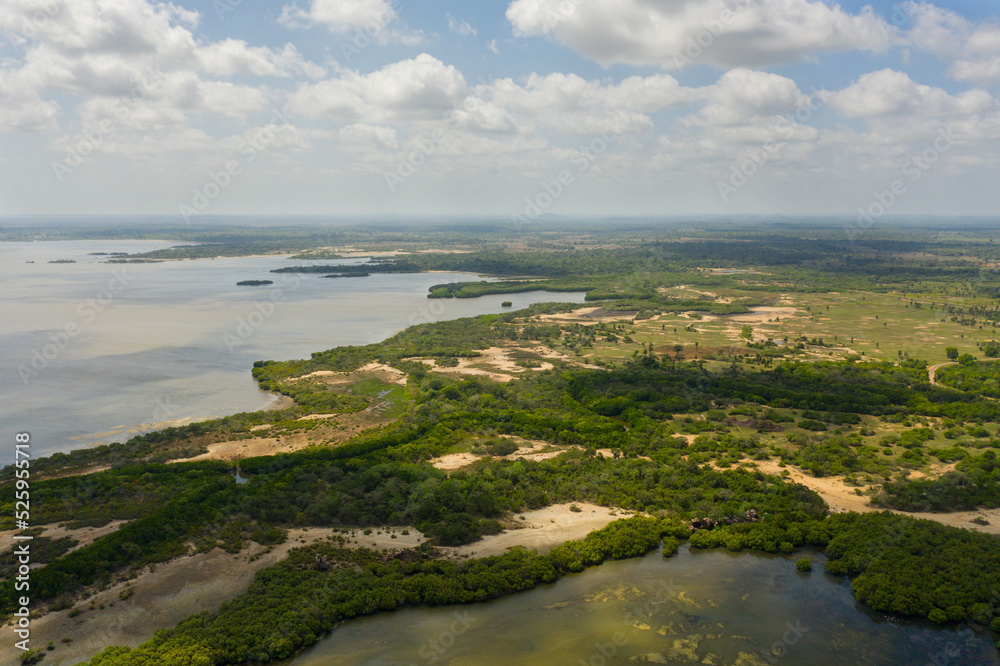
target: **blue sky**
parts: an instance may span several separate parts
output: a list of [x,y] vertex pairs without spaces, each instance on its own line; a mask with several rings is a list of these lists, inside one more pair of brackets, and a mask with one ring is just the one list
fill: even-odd
[[699,214],[996,215],[1000,161],[1000,6],[981,0],[958,3],[785,0],[517,0],[486,2],[431,0],[177,1],[171,4],[132,0],[5,0],[0,19],[0,214],[170,214],[187,221],[205,214],[349,214],[354,213],[499,215],[530,220],[538,214],[678,215]]

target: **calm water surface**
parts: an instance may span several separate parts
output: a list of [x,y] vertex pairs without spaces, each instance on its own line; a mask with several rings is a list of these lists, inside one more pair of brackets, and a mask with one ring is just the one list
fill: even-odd
[[822,573],[822,554],[811,555],[816,568],[809,574],[798,573],[791,557],[692,551],[685,545],[677,556],[666,560],[657,552],[640,559],[608,563],[533,590],[481,604],[435,608],[414,608],[348,621],[290,663],[296,666],[409,666],[431,664],[460,666],[551,665],[592,666],[645,663],[670,664],[847,666],[883,664],[993,666],[1000,662],[991,637],[919,623],[892,621],[855,603],[846,580]]
[[[34,456],[125,439],[134,434],[169,425],[269,407],[276,398],[258,389],[250,374],[253,361],[299,359],[336,346],[375,343],[412,324],[504,311],[500,302],[510,299],[516,308],[551,300],[582,302],[583,294],[529,293],[456,300],[426,299],[429,286],[443,282],[478,280],[478,275],[453,273],[374,275],[364,278],[324,279],[317,275],[271,274],[270,269],[302,263],[282,257],[227,258],[147,264],[110,264],[92,252],[138,252],[173,246],[176,242],[142,241],[70,241],[66,242],[0,243],[0,407],[0,441],[13,442],[14,432],[31,432]],[[238,280],[269,279],[276,283],[268,287],[236,287]],[[0,465],[12,462],[12,447],[0,447]],[[73,260],[78,263],[48,263],[57,260]]]

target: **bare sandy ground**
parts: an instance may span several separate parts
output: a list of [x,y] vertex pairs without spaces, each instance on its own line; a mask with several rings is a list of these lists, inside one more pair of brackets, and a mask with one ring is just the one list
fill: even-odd
[[[764,473],[778,475],[783,471],[788,471],[792,480],[817,492],[831,508],[835,512],[845,512],[852,511],[862,513],[883,510],[868,505],[868,496],[855,494],[855,487],[846,485],[840,478],[827,477],[821,478],[811,477],[800,470],[791,466],[781,469],[775,461],[757,462],[758,468]],[[1000,535],[1000,508],[948,513],[927,513],[907,512],[892,510],[893,513],[931,520],[942,524],[969,529],[989,534]],[[977,517],[986,518],[988,525],[978,525],[970,521]]]
[[433,466],[438,469],[448,471],[459,469],[471,464],[486,457],[467,452],[444,455],[431,461]]
[[[50,537],[56,539],[64,537],[69,537],[79,542],[69,552],[85,547],[97,539],[115,531],[127,521],[118,520],[101,527],[86,527],[75,529],[67,529],[61,524],[55,524],[43,526],[42,536]],[[0,531],[0,551],[9,550],[14,543],[13,536],[21,531],[19,530]]]
[[169,461],[173,463],[209,460],[234,461],[238,459],[292,452],[305,447],[291,441],[283,443],[274,438],[256,438],[248,440],[233,440],[206,445],[208,452],[194,457]]
[[759,323],[757,324],[767,323],[769,319],[773,319],[777,317],[790,318],[795,316],[799,312],[797,308],[793,307],[788,307],[775,306],[771,307],[753,307],[751,313],[731,315],[731,319],[742,324]]
[[[202,554],[179,558],[156,566],[154,571],[147,570],[134,581],[118,584],[76,605],[85,612],[71,618],[69,609],[51,613],[32,621],[32,644],[40,647],[52,640],[57,648],[45,656],[46,665],[75,664],[88,659],[105,647],[112,645],[136,646],[149,639],[157,629],[169,627],[198,612],[217,609],[221,603],[236,596],[248,587],[256,571],[282,560],[292,548],[302,545],[301,539],[318,540],[330,534],[328,529],[290,530],[288,541],[268,551],[256,544],[235,556],[218,549]],[[14,639],[13,626],[0,627],[0,643],[10,646]],[[2,650],[0,654],[0,665],[17,663],[13,650]],[[132,597],[123,600],[119,596],[129,586],[133,591]],[[73,638],[72,643],[64,645],[61,638]],[[251,562],[250,557],[260,554],[259,558]],[[95,605],[95,610],[88,610],[91,602]]]
[[250,439],[230,440],[207,444],[208,452],[194,457],[169,461],[173,463],[212,460],[234,461],[250,457],[273,455],[298,451],[323,442],[342,442],[366,430],[390,423],[395,419],[382,417],[377,413],[367,410],[348,414],[313,414],[304,416],[299,420],[331,421],[312,432],[294,432],[290,434],[284,434],[279,438],[266,436],[272,426],[267,424],[250,428],[257,436]]
[[[410,359],[421,362],[439,372],[447,374],[483,376],[498,382],[507,382],[512,380],[515,375],[526,372],[548,370],[554,367],[552,363],[542,362],[540,367],[531,369],[518,366],[508,354],[508,349],[497,347],[493,347],[479,351],[480,356],[471,358],[458,358],[458,365],[454,367],[440,367],[435,359],[421,358]],[[496,371],[487,370],[480,367],[472,367],[483,365],[494,367]]]
[[592,531],[602,528],[614,521],[634,515],[619,509],[613,509],[585,503],[578,503],[579,512],[572,511],[569,504],[561,504],[523,513],[524,519],[516,518],[517,523],[524,525],[521,529],[508,530],[496,535],[488,536],[475,543],[455,548],[441,548],[452,557],[482,557],[503,554],[509,547],[522,546],[545,553],[568,540],[581,539]]
[[[415,357],[407,360],[418,361],[441,373],[462,376],[481,376],[497,382],[510,382],[515,376],[528,372],[554,369],[554,363],[542,360],[538,368],[525,368],[517,365],[514,359],[510,357],[510,353],[516,351],[529,351],[551,360],[565,362],[589,369],[605,369],[598,366],[590,365],[571,358],[560,352],[542,345],[527,348],[518,346],[507,348],[495,347],[479,350],[480,356],[472,358],[460,358],[456,367],[443,367],[438,364],[436,359]],[[487,366],[490,370],[481,366]]]
[[637,312],[633,310],[619,312],[615,314],[602,314],[603,306],[576,309],[568,313],[541,315],[537,319],[544,321],[559,323],[571,322],[586,325],[615,322],[632,322]]
[[[52,640],[57,648],[46,655],[44,663],[55,666],[77,664],[110,645],[136,646],[148,640],[158,629],[170,627],[196,613],[216,610],[219,605],[243,592],[250,584],[255,573],[284,559],[291,549],[330,538],[336,533],[327,527],[290,530],[286,543],[267,549],[255,544],[235,555],[216,549],[207,553],[183,557],[146,569],[136,580],[117,584],[76,605],[83,612],[71,618],[69,609],[48,614],[32,621],[32,643],[39,647]],[[567,540],[580,539],[615,520],[632,515],[619,510],[580,503],[578,512],[563,504],[523,513],[512,520],[522,528],[509,530],[463,547],[442,549],[447,556],[454,558],[480,557],[503,554],[510,547],[521,545],[544,553]],[[344,535],[349,546],[375,548],[382,550],[412,548],[424,542],[424,536],[413,527],[394,527],[370,530],[354,529]],[[7,646],[14,642],[13,626],[0,627],[0,640]],[[0,652],[0,666],[19,663],[12,649]],[[131,588],[132,594],[125,600],[119,595]],[[62,644],[61,638],[72,638],[70,645]]]
[[576,446],[547,450],[551,446],[548,442],[521,440],[516,438],[500,436],[505,439],[515,439],[520,445],[517,451],[507,456],[500,457],[476,454],[469,452],[452,453],[434,459],[430,462],[435,468],[447,471],[460,469],[480,460],[493,457],[510,460],[524,459],[536,462],[553,458],[558,456],[569,450],[582,448]]
[[[415,548],[425,541],[424,535],[414,527],[407,527],[393,526],[380,528],[352,529],[346,534],[340,535],[346,537],[345,546],[349,547],[368,548],[380,550],[389,550]],[[365,534],[366,529],[371,533]]]
[[342,378],[345,383],[353,376],[360,373],[377,374],[382,380],[406,386],[407,380],[407,374],[403,371],[388,365],[376,362],[372,362],[352,372],[337,372],[326,370],[315,371],[297,378],[301,379],[317,377],[328,378]]
[[438,365],[436,359],[420,358],[407,359],[421,362],[436,371],[445,374],[464,376],[482,376],[496,382],[505,383],[513,380],[513,375],[489,371],[480,368],[470,367],[474,364],[486,364],[485,351],[483,356],[477,357],[472,359],[462,358],[458,360],[458,365],[451,367],[443,367]]

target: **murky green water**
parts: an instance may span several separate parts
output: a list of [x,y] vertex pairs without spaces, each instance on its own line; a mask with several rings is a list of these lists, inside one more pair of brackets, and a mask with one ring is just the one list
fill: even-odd
[[291,663],[295,666],[356,665],[376,666],[438,664],[458,665],[563,664],[578,666],[605,666],[615,664],[818,665],[947,664],[986,666],[1000,664],[993,637],[963,629],[942,629],[923,623],[893,620],[856,604],[844,579],[822,573],[822,555],[812,555],[816,567],[810,575],[797,572],[792,558],[689,550],[686,545],[676,557],[665,561],[658,552],[641,559],[609,563],[563,579],[554,584],[487,603],[453,607],[408,609],[347,622]]

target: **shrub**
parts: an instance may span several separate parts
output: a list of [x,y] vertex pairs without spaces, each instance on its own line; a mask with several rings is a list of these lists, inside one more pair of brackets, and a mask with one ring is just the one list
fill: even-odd
[[672,536],[668,536],[663,539],[663,557],[668,558],[676,554],[680,545],[680,541],[676,538]]
[[935,608],[928,613],[928,619],[935,623],[942,624],[948,622],[948,616],[943,610]]
[[486,444],[485,448],[490,455],[499,457],[509,455],[517,451],[519,447],[517,444],[510,440],[505,439]]

